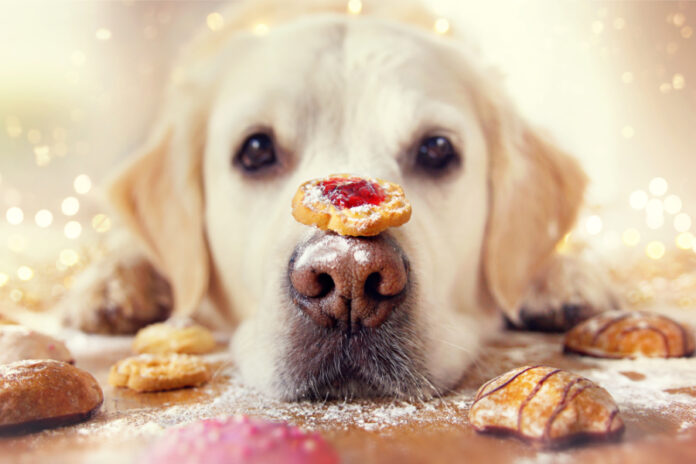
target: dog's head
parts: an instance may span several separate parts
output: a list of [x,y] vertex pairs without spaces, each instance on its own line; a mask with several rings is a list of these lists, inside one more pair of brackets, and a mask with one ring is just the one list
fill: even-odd
[[[226,28],[197,41],[175,72],[162,120],[147,147],[112,185],[113,200],[173,286],[177,313],[192,313],[207,295],[236,330],[233,347],[245,381],[284,398],[367,395],[427,396],[454,386],[475,355],[485,321],[496,307],[513,319],[524,291],[574,219],[586,180],[576,164],[522,121],[461,41],[433,33],[434,17],[403,2],[376,2],[359,16],[345,15],[345,1],[311,0],[300,2],[250,2],[230,11]],[[301,181],[337,172],[362,174],[401,183],[413,206],[410,223],[374,238],[344,238],[296,224],[290,213],[290,200]],[[255,34],[254,25],[260,21],[271,27],[264,35]]]

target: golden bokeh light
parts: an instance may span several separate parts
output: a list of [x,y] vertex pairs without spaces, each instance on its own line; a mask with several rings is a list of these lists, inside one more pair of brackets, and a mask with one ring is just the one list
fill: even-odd
[[682,207],[682,202],[679,196],[671,194],[665,198],[664,203],[664,210],[668,213],[674,215],[680,212]]
[[17,270],[17,276],[20,280],[25,281],[31,280],[34,276],[34,272],[33,269],[28,266],[24,265],[21,265]]
[[24,214],[21,208],[17,207],[12,207],[7,210],[6,214],[6,218],[9,224],[14,225],[18,225],[22,223],[24,218]]
[[112,36],[112,31],[107,28],[102,27],[102,28],[97,29],[95,33],[95,36],[97,40],[104,41],[109,40]]
[[78,239],[82,232],[82,227],[80,223],[76,221],[69,221],[64,227],[64,235],[69,239]]
[[349,0],[347,4],[347,11],[351,14],[356,14],[356,15],[361,13],[363,7],[362,2],[361,0]]
[[664,255],[666,250],[665,246],[662,242],[658,241],[653,241],[648,243],[646,247],[646,255],[650,258],[656,260],[661,259]]
[[260,22],[255,24],[252,30],[254,34],[260,36],[265,35],[269,32],[269,28],[267,24],[262,22]]
[[207,15],[206,19],[206,23],[208,27],[211,31],[216,31],[221,30],[224,26],[225,22],[223,16],[218,12],[214,12]]
[[675,216],[674,221],[674,227],[676,231],[681,232],[686,232],[691,228],[692,222],[691,218],[688,214],[684,213],[680,213]]
[[636,210],[640,210],[646,207],[649,198],[646,192],[642,190],[633,191],[629,197],[629,203],[631,207]]
[[87,194],[91,190],[92,186],[92,182],[89,176],[85,174],[80,174],[75,178],[73,183],[73,187],[76,193],[81,194]]
[[689,232],[685,232],[678,234],[676,238],[675,237],[675,242],[678,248],[686,250],[693,248],[695,242],[695,238],[693,234]]
[[668,189],[668,183],[664,178],[660,177],[655,177],[650,181],[649,186],[649,190],[651,194],[659,197],[664,195]]
[[9,276],[7,273],[1,272],[0,273],[0,287],[4,287],[9,281]]
[[448,33],[450,29],[450,24],[448,20],[444,18],[438,18],[435,22],[433,27],[435,32],[442,35]]
[[59,260],[61,264],[67,267],[71,267],[79,262],[79,255],[75,250],[71,249],[65,249],[60,252],[59,256]]
[[50,211],[45,209],[41,209],[36,213],[34,218],[36,225],[42,228],[47,228],[52,224],[53,220],[53,215]]
[[64,199],[61,204],[61,210],[64,215],[69,216],[74,216],[79,211],[80,207],[79,200],[75,197],[70,196]]
[[91,221],[91,225],[94,230],[99,233],[103,233],[108,232],[111,228],[111,221],[109,217],[105,214],[100,213],[94,216]]

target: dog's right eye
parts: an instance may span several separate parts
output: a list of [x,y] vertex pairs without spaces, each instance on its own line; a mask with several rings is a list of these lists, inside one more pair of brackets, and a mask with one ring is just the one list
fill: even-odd
[[255,133],[248,137],[244,142],[233,160],[246,171],[251,172],[257,171],[275,164],[277,160],[274,144],[272,138],[268,134],[262,133]]

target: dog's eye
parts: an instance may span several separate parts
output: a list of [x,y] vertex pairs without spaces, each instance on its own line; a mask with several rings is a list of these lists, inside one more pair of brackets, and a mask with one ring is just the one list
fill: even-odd
[[235,157],[235,161],[246,171],[253,172],[272,165],[276,163],[276,154],[272,138],[268,134],[262,133],[257,133],[248,137],[244,142],[241,148]]
[[416,161],[419,166],[431,171],[440,171],[448,167],[458,160],[458,156],[451,142],[446,137],[440,136],[431,136],[422,140],[418,149]]

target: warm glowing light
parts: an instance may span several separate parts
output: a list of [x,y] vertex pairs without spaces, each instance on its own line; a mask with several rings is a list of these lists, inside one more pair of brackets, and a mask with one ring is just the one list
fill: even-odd
[[91,223],[92,227],[96,232],[103,233],[109,231],[111,227],[111,220],[107,215],[103,214],[96,214],[92,219]]
[[449,32],[450,28],[450,24],[448,20],[444,18],[439,18],[435,21],[434,25],[434,29],[436,33],[441,34],[445,34]]
[[630,229],[626,229],[622,235],[622,239],[625,245],[630,246],[637,246],[640,241],[640,233],[637,229],[633,228],[628,228]]
[[18,207],[12,207],[7,210],[6,214],[6,218],[9,223],[13,225],[18,225],[22,223],[24,218],[24,214],[22,210]]
[[642,190],[638,190],[633,192],[632,192],[629,198],[629,203],[632,208],[638,210],[645,208],[647,204],[649,198],[646,192]]
[[254,25],[253,29],[253,33],[256,35],[264,35],[268,33],[269,29],[268,25],[264,23],[258,23]]
[[658,196],[662,196],[667,192],[668,188],[668,183],[664,178],[660,177],[656,177],[651,180],[649,184],[649,190],[653,195]]
[[354,14],[360,14],[362,10],[362,1],[360,0],[349,0],[347,5],[347,9],[349,13]]
[[35,147],[34,146],[35,161],[37,165],[41,167],[47,165],[51,161],[50,152],[50,148],[46,145],[39,145]]
[[672,88],[670,83],[666,82],[665,82],[660,85],[659,89],[661,93],[668,93],[671,89]]
[[79,210],[80,205],[78,199],[74,197],[66,197],[61,204],[61,211],[67,216],[72,216],[76,214]]
[[674,25],[679,27],[683,25],[686,19],[684,14],[682,13],[676,13],[672,18],[673,23]]
[[587,218],[585,224],[587,231],[590,235],[596,235],[600,233],[602,229],[603,225],[602,219],[596,215],[592,215]]
[[79,222],[75,221],[69,221],[64,228],[64,235],[69,239],[76,239],[81,235],[82,231],[82,227]]
[[218,31],[224,27],[224,18],[219,12],[214,12],[207,15],[206,21],[208,28],[212,31]]
[[71,249],[65,249],[60,252],[59,256],[59,260],[61,264],[68,267],[72,266],[78,263],[79,259],[79,255],[75,250]]
[[85,194],[90,191],[92,186],[92,182],[89,176],[85,174],[81,174],[76,177],[73,183],[74,190],[79,194]]
[[624,138],[629,139],[633,137],[635,133],[634,128],[628,125],[622,128],[621,133]]
[[95,36],[97,40],[104,41],[109,40],[112,36],[112,34],[110,30],[102,27],[102,28],[97,29],[96,33],[95,31]]
[[16,303],[20,302],[22,300],[23,296],[23,292],[20,290],[15,288],[11,290],[9,294],[10,300]]
[[653,241],[648,243],[646,247],[646,254],[649,258],[657,260],[663,257],[665,253],[665,247],[663,243],[659,241]]
[[8,283],[9,279],[9,275],[3,272],[4,273],[0,273],[0,287],[3,287]]
[[671,194],[666,197],[664,201],[664,210],[668,213],[673,215],[679,213],[682,207],[682,201],[677,195]]
[[25,281],[31,280],[34,276],[34,272],[30,267],[23,265],[24,266],[20,266],[17,270],[17,275],[20,280]]
[[20,253],[24,250],[26,243],[25,239],[19,235],[10,235],[7,240],[7,245],[9,250],[16,253]]
[[664,214],[663,203],[658,199],[654,198],[649,200],[646,206],[645,213],[646,211],[646,223],[649,228],[653,229],[657,229],[661,228],[664,224]]
[[53,214],[49,211],[45,209],[40,209],[36,214],[34,219],[37,226],[44,228],[48,227],[52,224],[53,218]]
[[678,73],[673,75],[672,82],[672,87],[676,90],[680,90],[684,88],[685,84],[685,79],[683,75]]
[[627,71],[623,73],[621,77],[622,82],[628,84],[633,82],[634,78],[633,73]]
[[688,232],[684,232],[679,234],[678,234],[675,240],[677,247],[681,249],[691,249],[694,245],[696,241],[696,237],[692,233]]
[[674,228],[679,232],[685,232],[689,230],[691,226],[692,221],[689,215],[685,213],[680,213],[675,216],[674,221]]
[[686,39],[690,38],[693,34],[693,31],[691,27],[687,26],[686,26],[681,29],[681,36]]
[[570,233],[566,233],[561,240],[558,241],[555,248],[558,253],[565,253],[568,251],[569,247],[569,242],[571,234]]

